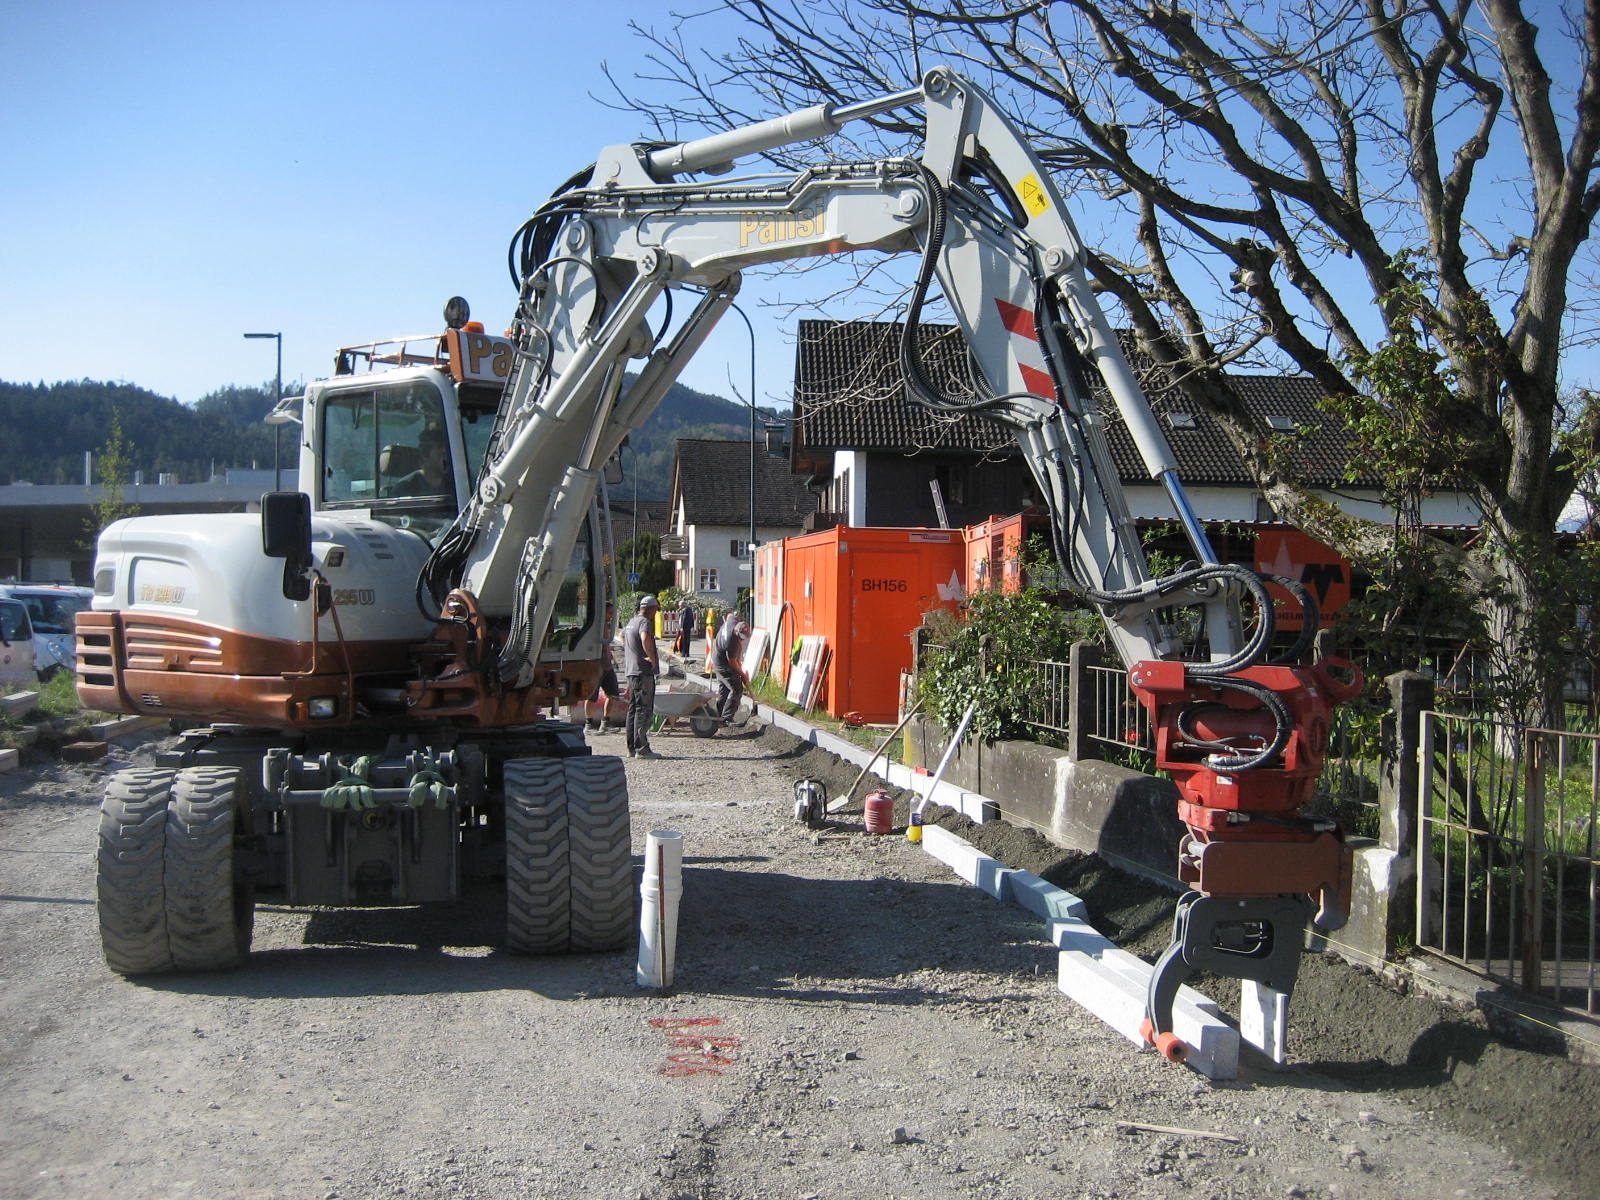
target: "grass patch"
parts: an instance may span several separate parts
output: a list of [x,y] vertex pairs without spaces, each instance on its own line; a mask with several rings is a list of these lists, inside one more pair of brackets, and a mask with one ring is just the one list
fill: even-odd
[[76,693],[76,676],[72,671],[57,671],[49,680],[31,688],[20,688],[15,691],[36,691],[38,695],[33,707],[27,713],[18,715],[0,714],[0,748],[16,748],[22,745],[21,731],[26,727],[51,722],[55,728],[45,728],[36,744],[47,745],[79,739],[87,726],[118,715],[83,708]]
[[60,670],[40,687],[36,711],[50,717],[64,716],[82,711],[76,690],[76,676],[72,671]]

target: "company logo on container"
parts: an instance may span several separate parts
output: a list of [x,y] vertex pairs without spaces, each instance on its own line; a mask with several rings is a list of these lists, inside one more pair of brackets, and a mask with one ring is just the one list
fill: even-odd
[[1003,324],[1013,334],[1013,346],[1024,386],[1030,393],[1053,402],[1058,399],[1054,384],[1047,370],[1034,314],[1029,310],[997,298],[995,302]]

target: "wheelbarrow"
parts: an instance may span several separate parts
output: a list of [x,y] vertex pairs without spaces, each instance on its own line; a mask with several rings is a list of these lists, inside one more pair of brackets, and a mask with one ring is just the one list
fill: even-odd
[[655,695],[653,732],[684,728],[685,723],[695,736],[706,738],[714,736],[721,723],[717,716],[712,695],[701,691],[678,691],[658,690]]

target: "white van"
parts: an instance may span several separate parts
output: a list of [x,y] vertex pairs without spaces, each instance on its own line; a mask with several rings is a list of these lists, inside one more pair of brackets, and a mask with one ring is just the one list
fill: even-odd
[[20,601],[0,597],[0,687],[34,687],[38,682],[32,628],[27,609]]
[[0,584],[0,598],[8,597],[21,603],[27,608],[33,632],[37,671],[40,679],[48,679],[59,671],[76,672],[75,615],[90,608],[93,594],[91,589],[77,586],[46,584]]

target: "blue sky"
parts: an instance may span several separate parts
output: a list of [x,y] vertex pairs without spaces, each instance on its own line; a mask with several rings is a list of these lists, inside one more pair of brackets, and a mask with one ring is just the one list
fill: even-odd
[[[338,345],[439,329],[444,299],[464,294],[490,329],[502,328],[515,299],[504,265],[509,236],[538,203],[604,145],[650,134],[641,117],[607,107],[603,62],[624,79],[643,68],[647,45],[626,27],[663,21],[662,4],[628,0],[486,2],[452,8],[401,0],[289,0],[258,8],[229,3],[0,0],[0,42],[7,50],[0,104],[0,378],[23,381],[87,378],[129,381],[189,402],[222,385],[271,380],[272,343],[243,340],[243,331],[283,331],[285,382],[325,375]],[[751,274],[739,300],[757,329],[757,395],[762,404],[786,401],[793,369],[792,317],[762,307],[779,287]],[[744,324],[731,314],[684,373],[684,383],[724,395],[747,394],[751,354]],[[1567,383],[1592,383],[1595,355],[1580,353],[1567,362]],[[819,300],[832,288],[810,279],[783,290]],[[859,316],[834,297],[826,315]],[[1106,234],[1081,212],[1090,240]]]
[[[7,64],[0,91],[0,378],[25,382],[86,378],[129,381],[190,403],[218,386],[272,379],[273,344],[242,339],[243,331],[283,331],[285,381],[326,376],[337,345],[436,330],[445,298],[461,293],[491,329],[503,327],[515,299],[505,266],[509,236],[533,208],[604,145],[645,135],[641,119],[590,99],[609,94],[600,64],[628,76],[642,60],[645,45],[626,30],[628,20],[658,21],[663,7],[629,0],[450,5],[332,0],[272,4],[0,2],[0,38]],[[737,316],[728,316],[682,378],[689,385],[726,395],[748,392],[750,340]],[[748,279],[740,303],[758,329],[758,399],[767,404],[785,398],[794,353],[776,318],[760,310],[760,283]]]

